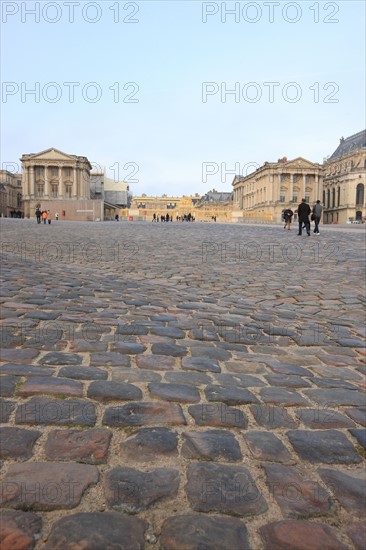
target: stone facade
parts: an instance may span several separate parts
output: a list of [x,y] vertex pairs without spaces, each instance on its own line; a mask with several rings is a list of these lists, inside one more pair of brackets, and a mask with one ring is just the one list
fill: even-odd
[[22,179],[24,211],[26,217],[33,217],[37,206],[50,211],[51,215],[58,213],[61,219],[86,221],[98,219],[103,219],[103,210],[97,202],[103,204],[103,201],[91,201],[90,188],[90,173],[92,166],[86,157],[67,154],[54,148],[49,149],[35,154],[24,154],[21,158],[23,172]]
[[323,194],[322,199],[324,206],[324,223],[345,223],[366,220],[365,186],[366,182],[366,129],[345,139],[341,138],[339,146],[324,164]]
[[0,170],[0,217],[17,217],[19,218],[24,217],[24,213],[22,199],[22,174],[12,173],[6,170]]
[[276,163],[267,162],[253,173],[246,176],[235,176],[233,183],[234,190],[233,209],[233,221],[239,221],[255,217],[256,221],[267,221],[280,222],[282,209],[289,208],[295,211],[302,198],[306,198],[307,202],[312,205],[317,199],[321,199],[323,168],[320,164],[313,163],[301,157],[288,161],[285,156]]

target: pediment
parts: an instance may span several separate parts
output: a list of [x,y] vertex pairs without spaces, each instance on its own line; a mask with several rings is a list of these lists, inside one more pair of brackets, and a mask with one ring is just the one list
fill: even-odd
[[292,170],[297,169],[313,169],[318,168],[318,165],[307,160],[302,157],[297,158],[282,164],[282,166]]
[[59,150],[54,148],[50,148],[50,149],[32,155],[29,157],[33,160],[64,160],[75,161],[75,156],[67,154]]

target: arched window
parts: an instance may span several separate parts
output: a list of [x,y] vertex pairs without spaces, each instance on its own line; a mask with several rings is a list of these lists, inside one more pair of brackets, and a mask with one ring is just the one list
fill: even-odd
[[339,208],[340,204],[340,187],[338,187],[337,190],[337,205]]
[[335,206],[335,188],[333,188],[332,191],[332,208],[336,207]]
[[330,208],[330,189],[328,189],[327,194],[327,207]]
[[364,184],[361,183],[357,185],[356,190],[356,204],[359,205],[363,205],[364,201]]
[[322,200],[324,207],[326,203],[326,193],[324,189],[323,191],[323,200]]

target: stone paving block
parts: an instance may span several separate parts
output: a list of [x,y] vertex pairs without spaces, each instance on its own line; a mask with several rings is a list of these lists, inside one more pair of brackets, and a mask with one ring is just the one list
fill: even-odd
[[198,390],[192,386],[181,384],[157,383],[148,384],[148,389],[152,397],[169,401],[175,401],[183,403],[196,403],[200,401],[200,394]]
[[230,352],[223,349],[217,347],[199,346],[194,346],[191,351],[192,357],[200,358],[204,358],[211,359],[217,361],[227,361],[233,356]]
[[309,387],[311,386],[309,382],[303,378],[298,376],[273,374],[269,374],[265,376],[265,377],[270,385],[277,386],[292,388],[296,388]]
[[69,353],[56,352],[52,352],[47,354],[40,360],[39,364],[44,365],[62,365],[60,366],[69,365],[80,365],[82,362],[82,358],[80,355]]
[[348,428],[356,427],[355,426],[354,422],[347,417],[332,409],[324,408],[309,408],[305,409],[297,409],[296,416],[308,427],[314,429]]
[[130,355],[142,354],[147,348],[141,344],[137,343],[127,342],[116,342],[112,344],[111,351],[113,352],[117,352],[121,354]]
[[164,376],[164,380],[167,382],[179,384],[184,384],[194,386],[206,385],[212,383],[212,378],[204,373],[194,372],[167,372]]
[[356,550],[364,550],[366,547],[366,525],[364,522],[356,523],[351,524],[347,531],[348,536],[352,541],[355,546]]
[[51,376],[55,373],[53,368],[42,367],[33,365],[28,365],[16,364],[8,363],[1,366],[0,371],[1,374],[7,374],[15,376],[21,376],[25,377],[34,376]]
[[14,401],[11,401],[0,398],[0,423],[7,423],[9,420],[11,415],[15,408],[16,404]]
[[188,409],[189,414],[194,418],[197,425],[203,426],[226,427],[231,427],[246,428],[248,423],[246,415],[238,407],[231,407],[223,403],[203,403],[198,405],[191,405]]
[[102,352],[106,352],[108,348],[108,344],[105,342],[93,341],[83,340],[75,340],[71,341],[70,346],[70,350],[76,353],[83,352],[95,352],[97,351]]
[[252,403],[259,403],[259,402],[255,395],[245,388],[230,386],[226,387],[212,384],[207,386],[205,390],[205,394],[208,401],[216,401],[223,402],[229,405],[236,405]]
[[94,426],[96,421],[97,410],[95,405],[89,401],[78,399],[54,399],[43,397],[33,397],[28,401],[19,405],[16,411],[15,423],[20,424],[26,424],[73,425]]
[[240,466],[225,465],[214,463],[204,463],[189,464],[187,471],[187,479],[186,492],[193,511],[204,512],[217,512],[241,517],[258,515],[264,513],[268,508],[267,504],[260,492],[247,468]]
[[156,503],[167,497],[172,497],[176,496],[179,485],[179,473],[176,469],[158,468],[143,472],[132,468],[117,467],[106,473],[104,483],[106,500],[109,507],[129,513],[136,513],[147,509]]
[[229,462],[233,462],[241,460],[242,456],[238,442],[230,432],[222,430],[211,430],[204,432],[182,432],[183,439],[182,452],[183,457],[191,459],[218,461],[220,460]]
[[97,483],[99,475],[96,467],[91,465],[38,462],[29,462],[10,465],[0,484],[0,506],[26,510],[43,510],[48,511],[60,509],[68,509],[76,507],[79,503],[84,492],[91,484]]
[[295,467],[278,464],[264,464],[263,467],[267,477],[267,484],[271,497],[275,499],[285,517],[292,518],[307,518],[326,515],[330,515],[333,511],[333,507],[331,495],[316,481],[309,479],[309,473]]
[[94,381],[89,386],[87,392],[87,397],[102,402],[106,402],[114,400],[136,400],[142,398],[142,391],[138,387],[128,383],[113,381]]
[[357,440],[360,446],[362,446],[365,450],[366,448],[366,429],[350,429],[349,431]]
[[128,324],[118,324],[117,327],[116,334],[123,335],[137,335],[135,336],[147,335],[149,331],[148,327],[145,325],[137,323],[132,323]]
[[237,374],[215,374],[215,381],[220,385],[236,386],[249,387],[261,387],[267,385],[263,381],[256,377],[249,375],[239,373]]
[[174,357],[184,357],[187,353],[187,349],[179,345],[168,343],[154,343],[151,347],[151,353],[158,355],[164,355]]
[[267,461],[285,463],[290,463],[294,461],[293,458],[280,439],[270,432],[254,431],[250,432],[245,432],[244,437],[253,456],[257,459],[263,461]]
[[335,388],[333,389],[324,389],[304,390],[304,392],[309,399],[321,405],[326,405],[327,407],[344,406],[348,405],[355,406],[366,406],[366,395],[358,391]]
[[137,355],[136,360],[137,365],[140,369],[163,370],[171,370],[175,367],[176,359],[167,355],[148,355],[142,354],[144,355]]
[[321,462],[328,464],[355,464],[361,462],[361,458],[357,453],[356,449],[343,433],[336,430],[309,431],[305,430],[293,430],[286,433],[290,442],[301,459],[314,463]]
[[10,362],[22,364],[29,364],[39,355],[39,351],[29,348],[24,348],[20,349],[2,349],[0,353],[0,362]]
[[156,326],[151,328],[151,334],[162,336],[174,339],[181,339],[185,338],[185,335],[184,331],[176,327],[158,327]]
[[262,400],[266,403],[271,403],[284,406],[288,406],[305,405],[309,404],[307,400],[303,398],[300,394],[294,391],[283,388],[277,387],[270,387],[266,388],[261,388],[259,392]]
[[159,460],[164,457],[176,457],[178,454],[177,448],[178,442],[178,437],[176,433],[162,427],[154,427],[140,429],[129,438],[122,442],[120,446],[122,456],[141,462],[146,462],[154,460]]
[[265,405],[251,405],[250,410],[257,424],[258,424],[269,429],[286,428],[296,428],[299,423],[297,420],[293,419],[286,407],[273,406]]
[[162,526],[160,540],[160,546],[161,550],[195,550],[199,549],[220,550],[226,549],[239,550],[250,550],[247,530],[245,526],[239,519],[216,516],[214,517],[190,514],[190,515],[177,516],[166,519]]
[[366,496],[366,480],[365,469],[349,470],[332,469],[324,468],[319,468],[318,472],[321,478],[329,490],[334,494],[336,499],[340,502],[341,506],[346,509],[346,511],[355,516],[364,518],[364,508]]
[[3,550],[33,550],[35,546],[36,541],[39,537],[42,526],[42,519],[33,512],[13,511],[2,511],[1,516],[0,543],[0,548]]
[[43,550],[99,550],[104,549],[109,550],[142,550],[144,547],[144,534],[148,526],[147,522],[138,518],[133,518],[123,514],[112,512],[90,512],[88,513],[78,513],[64,517],[54,523],[50,534],[46,544]]
[[182,361],[182,369],[192,370],[204,372],[209,372],[218,373],[222,371],[216,360],[204,358],[205,357],[185,357]]
[[83,392],[83,384],[74,380],[70,380],[65,378],[53,377],[31,377],[24,382],[17,390],[18,395],[25,397],[33,395],[66,395],[72,397],[81,397]]
[[5,397],[11,397],[14,395],[19,379],[17,376],[7,375],[1,375],[0,378],[0,396]]
[[126,405],[118,407],[111,407],[106,409],[103,419],[103,425],[119,427],[127,426],[136,426],[153,425],[161,423],[171,425],[176,425],[187,424],[180,404],[165,402],[142,402],[140,403],[130,403]]
[[90,353],[90,366],[103,367],[109,366],[114,367],[114,366],[123,367],[131,367],[131,360],[128,355],[124,355],[120,353],[114,352],[104,352],[98,353]]
[[63,377],[80,380],[105,380],[108,376],[108,372],[98,368],[94,367],[72,366],[68,366],[60,369],[57,376]]
[[356,422],[361,425],[366,426],[366,407],[360,407],[356,408],[349,408],[345,409],[346,414]]
[[325,524],[306,521],[287,520],[283,520],[268,524],[260,528],[259,532],[263,540],[265,550],[347,550],[347,547],[338,539],[336,531]]
[[32,456],[32,447],[41,434],[39,431],[10,427],[0,427],[0,459],[20,459],[25,460]]
[[114,367],[111,374],[111,377],[113,381],[123,382],[128,383],[153,382],[159,382],[162,377],[161,373],[145,370],[121,367]]
[[100,428],[88,430],[71,430],[67,429],[61,430],[54,430],[49,433],[44,449],[47,458],[51,460],[74,460],[78,462],[90,464],[101,464],[106,462],[110,442],[112,435],[110,431]]

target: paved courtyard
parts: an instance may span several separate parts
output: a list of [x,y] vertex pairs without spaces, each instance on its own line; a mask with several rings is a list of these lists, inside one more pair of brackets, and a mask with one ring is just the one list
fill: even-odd
[[289,233],[280,226],[223,225],[218,223],[90,223],[62,222],[39,226],[32,220],[2,220],[1,395],[1,520],[0,545],[2,550],[154,550],[366,550],[366,532],[364,527],[366,398],[365,393],[365,233],[363,227],[320,227],[320,236],[297,236],[295,226]]

